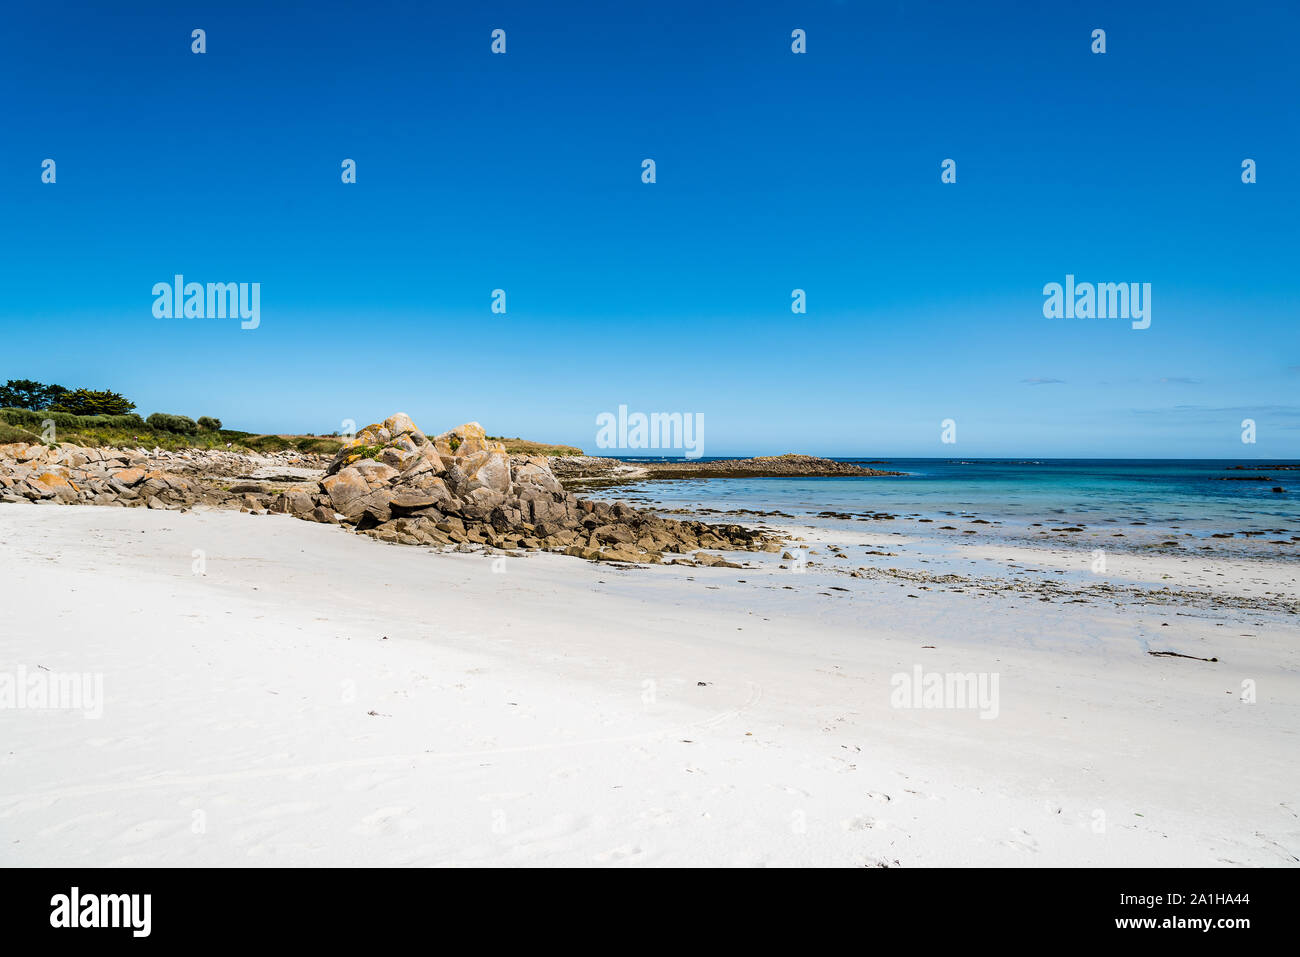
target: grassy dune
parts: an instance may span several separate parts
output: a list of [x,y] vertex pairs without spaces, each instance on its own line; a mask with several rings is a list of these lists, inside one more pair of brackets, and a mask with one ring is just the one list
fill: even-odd
[[516,455],[576,456],[585,454],[580,448],[563,445],[555,445],[531,441],[516,437],[512,438],[507,437],[489,436],[490,440],[502,442],[508,454]]
[[[94,422],[93,417],[49,416],[55,423],[54,441],[90,447],[98,446],[160,448],[169,450],[226,448],[262,452],[270,452],[291,449],[312,453],[333,454],[343,445],[342,441],[336,438],[306,435],[268,435],[225,429],[188,434],[158,430],[143,424],[123,422],[126,417],[104,417],[108,421]],[[0,444],[42,441],[43,426],[39,424],[44,413],[24,413],[0,409]]]
[[[121,421],[127,417],[104,417],[109,421],[95,422],[89,417],[55,416],[55,440],[82,446],[139,447],[174,450],[231,448],[259,452],[273,452],[291,449],[307,453],[334,454],[343,444],[343,440],[334,437],[296,434],[260,434],[228,429],[187,434],[157,430],[143,424],[129,424]],[[41,421],[50,414],[0,409],[0,444],[41,441]],[[548,455],[582,455],[582,450],[576,447],[535,442],[516,437],[490,437],[503,443],[510,454]]]

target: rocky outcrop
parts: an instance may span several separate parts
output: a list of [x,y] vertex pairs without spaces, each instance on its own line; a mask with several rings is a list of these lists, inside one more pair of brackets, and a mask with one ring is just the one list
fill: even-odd
[[88,449],[19,444],[0,447],[0,501],[35,501],[185,509],[198,505],[291,515],[304,520],[343,524],[383,541],[450,548],[547,549],[591,560],[654,563],[669,561],[738,567],[717,555],[686,555],[702,549],[778,551],[777,540],[740,525],[671,520],[626,505],[582,500],[562,486],[545,456],[511,456],[476,423],[468,423],[430,439],[403,413],[362,430],[329,461],[296,453],[254,457],[225,452],[146,453],[142,450]]
[[[509,456],[501,444],[488,438],[481,425],[469,422],[429,440],[407,416],[398,414],[380,424],[367,426],[335,456],[320,484],[327,501],[318,503],[334,510],[342,520],[381,540],[420,545],[480,545],[504,549],[549,549],[593,560],[649,563],[704,548],[750,550],[776,548],[767,538],[742,526],[673,521],[620,504],[584,501],[564,489],[545,456]],[[712,555],[706,562],[724,561]]]
[[627,462],[617,459],[586,456],[557,456],[552,459],[552,469],[564,482],[576,485],[610,485],[651,479],[717,478],[788,477],[862,477],[901,476],[903,472],[883,470],[821,457],[793,454],[707,461],[676,460]]
[[523,520],[514,492],[511,461],[501,444],[490,441],[479,424],[471,422],[429,440],[405,414],[398,414],[377,425],[368,426],[338,452],[320,485],[336,512],[364,529],[402,517],[441,517],[447,510],[472,520],[487,520],[497,508],[513,509],[512,524]]
[[247,471],[251,462],[262,468],[304,468],[316,463],[296,452],[253,457],[227,452],[192,450],[182,453],[158,450],[85,448],[69,445],[50,447],[40,444],[19,443],[0,446],[0,502],[54,501],[66,504],[94,504],[126,507],[183,508],[201,505],[249,510],[265,509],[269,504],[262,485],[244,486],[223,479]]

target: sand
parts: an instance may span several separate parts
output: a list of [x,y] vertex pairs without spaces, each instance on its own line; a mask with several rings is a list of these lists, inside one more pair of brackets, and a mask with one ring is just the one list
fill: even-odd
[[[798,531],[841,543],[850,560],[796,572],[774,555],[741,555],[756,568],[620,568],[546,554],[503,559],[381,544],[341,529],[277,516],[16,504],[0,507],[0,674],[100,675],[102,717],[71,709],[0,708],[0,865],[920,865],[1297,865],[1300,854],[1300,624],[1270,599],[1259,608],[1159,602],[1140,590],[1175,585],[1231,596],[1297,593],[1295,562],[1217,562],[1194,568],[1168,556],[1123,555],[1102,576],[1139,591],[1084,603],[1026,592],[848,576],[851,567],[923,569],[930,573],[1095,581],[1085,553],[857,532]],[[895,708],[891,678],[922,671],[997,676],[996,718],[972,708]],[[1218,661],[1150,656],[1161,649]],[[898,551],[898,557],[861,556],[868,548]]]

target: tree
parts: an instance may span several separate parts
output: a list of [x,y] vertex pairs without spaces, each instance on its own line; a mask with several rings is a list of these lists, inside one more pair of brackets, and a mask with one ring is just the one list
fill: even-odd
[[47,385],[31,380],[10,380],[0,387],[0,407],[19,408],[37,411],[49,408],[69,391],[60,385]]
[[199,428],[206,431],[218,431],[222,429],[222,424],[221,420],[213,417],[201,416],[197,421]]
[[101,390],[77,389],[73,391],[64,391],[53,404],[49,405],[50,411],[59,411],[79,415],[125,415],[135,409],[135,404],[116,392]]

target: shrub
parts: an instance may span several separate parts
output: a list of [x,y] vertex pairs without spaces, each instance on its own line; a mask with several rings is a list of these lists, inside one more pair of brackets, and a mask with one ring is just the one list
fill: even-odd
[[105,390],[76,389],[72,391],[65,391],[58,396],[49,407],[52,410],[78,415],[123,415],[131,412],[136,406],[120,394]]
[[48,410],[36,411],[18,408],[2,408],[0,412],[0,421],[34,430],[43,430],[45,421],[52,420],[57,430],[100,428],[140,429],[145,427],[145,421],[137,414],[115,415],[75,415],[67,412]]
[[240,444],[254,451],[267,452],[281,451],[288,447],[288,441],[279,435],[271,434],[252,436],[242,440]]
[[336,454],[344,443],[336,439],[321,437],[307,437],[300,439],[297,443],[298,450],[305,453],[328,454]]
[[0,445],[22,442],[33,444],[40,442],[40,437],[24,429],[6,424],[0,422]]
[[349,464],[353,462],[365,459],[377,459],[382,452],[384,447],[379,445],[371,446],[360,445],[347,448],[347,452]]
[[65,425],[70,425],[75,418],[65,413],[39,412],[24,408],[10,408],[0,409],[0,419],[9,424],[37,430],[43,428],[43,422],[47,419],[53,419],[58,426],[63,419]]
[[198,427],[205,431],[218,431],[222,429],[222,423],[220,419],[207,416],[201,416],[197,421]]
[[146,425],[145,420],[137,414],[105,415],[86,415],[77,417],[78,421],[77,426],[82,428],[145,429]]
[[150,428],[160,431],[189,435],[197,433],[199,428],[195,421],[185,416],[162,413],[153,413],[145,421]]

